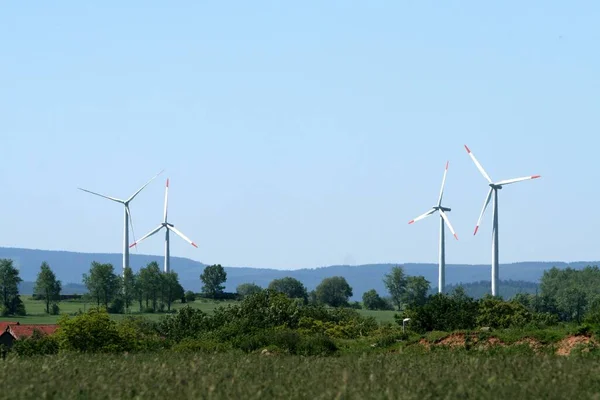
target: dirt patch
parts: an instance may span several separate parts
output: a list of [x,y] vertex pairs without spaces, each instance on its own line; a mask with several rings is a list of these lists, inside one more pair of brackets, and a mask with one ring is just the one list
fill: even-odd
[[507,345],[499,339],[495,337],[491,337],[487,340],[487,344],[490,346],[499,346],[504,347]]
[[461,347],[465,347],[466,342],[465,335],[463,334],[452,334],[437,342],[436,345],[438,345],[447,346],[452,348]]
[[571,354],[572,350],[576,347],[580,345],[588,345],[591,343],[595,345],[596,343],[589,337],[581,335],[575,336],[570,336],[558,342],[556,352],[557,355],[567,356]]
[[421,340],[420,338],[419,344],[423,346],[428,350],[430,350],[431,346],[431,343],[424,338],[422,338]]

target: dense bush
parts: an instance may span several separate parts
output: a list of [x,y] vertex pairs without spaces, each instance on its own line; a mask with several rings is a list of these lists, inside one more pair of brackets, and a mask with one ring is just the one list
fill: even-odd
[[423,333],[431,331],[449,331],[465,329],[474,329],[477,323],[478,311],[478,303],[460,291],[456,291],[453,295],[449,296],[442,294],[436,294],[429,297],[426,303],[422,306],[410,308],[402,315],[396,314],[395,318],[398,324],[402,326],[402,320],[406,317],[411,318],[410,327],[413,331]]
[[531,314],[521,303],[514,301],[505,301],[489,296],[487,296],[479,301],[479,306],[477,320],[477,325],[495,328],[502,328],[521,327],[531,322],[532,318]]
[[15,341],[11,349],[13,351],[20,356],[29,356],[50,355],[57,354],[59,350],[59,344],[56,337],[43,334],[36,330],[34,330],[33,334],[30,338],[22,339]]
[[126,326],[120,328],[115,321],[111,320],[109,315],[104,309],[92,308],[86,313],[73,317],[65,316],[60,319],[58,332],[56,334],[60,349],[64,350],[95,353],[96,352],[108,353],[115,352],[130,351],[135,349],[135,331]]

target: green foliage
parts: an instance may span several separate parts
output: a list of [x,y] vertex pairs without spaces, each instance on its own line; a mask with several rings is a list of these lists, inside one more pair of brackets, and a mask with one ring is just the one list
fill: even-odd
[[172,303],[176,300],[184,297],[184,289],[180,284],[178,278],[178,274],[173,271],[161,274],[161,299],[164,305],[166,303],[167,310],[170,311]]
[[180,309],[176,314],[167,316],[160,322],[159,329],[162,334],[170,340],[178,342],[186,338],[197,338],[210,327],[210,317],[203,311],[187,306]]
[[294,278],[290,277],[286,277],[279,279],[275,279],[269,284],[268,288],[275,291],[280,292],[284,294],[290,298],[298,298],[302,299],[306,302],[308,302],[308,294],[307,290],[303,284],[298,280]]
[[196,300],[196,296],[194,292],[189,290],[185,292],[185,298],[186,302],[190,303],[195,301]]
[[223,267],[219,264],[216,265],[208,266],[204,268],[204,272],[199,276],[204,285],[202,289],[204,294],[210,297],[216,298],[218,294],[222,293],[225,287],[222,285],[226,280],[227,275]]
[[59,350],[59,344],[57,338],[54,336],[50,336],[40,333],[40,331],[34,330],[33,334],[30,338],[22,339],[15,341],[11,349],[13,351],[20,356],[36,356],[57,354]]
[[335,307],[345,306],[348,304],[348,300],[352,295],[352,289],[344,277],[338,276],[326,278],[316,287],[316,297],[318,302]]
[[396,320],[399,325],[402,325],[402,320],[406,317],[411,318],[410,325],[410,329],[415,331],[423,333],[436,330],[439,331],[450,331],[464,329],[473,329],[476,325],[476,321],[478,314],[478,305],[475,300],[465,295],[463,290],[458,289],[450,296],[442,294],[437,294],[430,296],[425,304],[419,307],[409,308],[404,315],[397,315]]
[[171,351],[178,353],[208,353],[225,352],[233,348],[231,346],[229,343],[222,343],[212,340],[206,339],[202,339],[186,338],[172,346]]
[[581,322],[600,296],[600,269],[596,266],[588,266],[581,270],[577,270],[570,268],[563,269],[553,268],[544,272],[540,285],[542,301],[536,304],[538,312],[548,312],[557,313],[561,320]]
[[521,327],[531,322],[532,318],[531,314],[521,303],[514,301],[507,302],[497,298],[487,296],[480,301],[477,319],[477,325],[495,328],[502,328]]
[[51,314],[51,305],[55,304],[59,301],[61,289],[62,286],[60,280],[57,280],[54,273],[45,261],[41,265],[34,288],[34,295],[45,301],[47,314]]
[[430,282],[426,280],[423,276],[410,276],[406,278],[405,291],[401,297],[402,299],[401,301],[404,307],[418,307],[424,305],[427,300],[427,294],[430,289]]
[[362,301],[365,308],[371,310],[388,310],[392,309],[391,305],[384,299],[379,296],[375,289],[371,289],[363,294]]
[[83,274],[83,282],[86,286],[90,295],[96,300],[98,308],[102,305],[106,308],[108,308],[110,304],[119,294],[121,286],[120,277],[114,273],[114,268],[112,264],[104,264],[93,262],[92,263],[89,274]]
[[109,353],[116,352],[131,351],[135,349],[134,334],[131,329],[119,329],[116,322],[110,319],[109,315],[105,310],[97,308],[93,308],[86,313],[72,317],[66,315],[61,318],[59,322],[59,328],[56,336],[61,350],[73,351],[89,353]]
[[237,286],[236,291],[237,293],[240,297],[242,299],[251,295],[261,292],[263,289],[259,286],[253,283],[244,283]]
[[392,268],[391,272],[384,276],[384,284],[388,291],[394,304],[401,310],[403,302],[407,283],[407,278],[402,267],[401,266],[397,266]]
[[157,311],[159,304],[160,297],[162,293],[162,281],[160,268],[157,262],[151,262],[145,267],[140,269],[136,278],[139,293],[140,305],[144,304],[146,309],[151,308],[153,313]]
[[25,308],[19,296],[18,286],[22,281],[19,275],[19,271],[13,266],[13,261],[9,259],[0,259],[0,303],[1,313],[3,316],[12,315],[25,315]]
[[131,268],[127,266],[124,271],[123,278],[123,295],[122,293],[123,299],[124,307],[127,311],[129,309],[136,298],[136,277]]

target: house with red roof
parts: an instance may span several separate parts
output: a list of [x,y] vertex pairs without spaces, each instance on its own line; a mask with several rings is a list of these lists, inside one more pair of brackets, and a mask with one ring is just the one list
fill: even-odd
[[14,341],[31,337],[36,331],[43,335],[50,335],[55,333],[58,327],[57,325],[43,324],[21,324],[18,322],[0,322],[0,345],[3,345],[8,348],[12,347]]

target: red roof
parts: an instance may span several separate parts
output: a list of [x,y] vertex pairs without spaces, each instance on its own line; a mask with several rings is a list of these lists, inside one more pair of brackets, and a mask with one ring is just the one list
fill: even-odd
[[8,329],[8,327],[13,325],[17,325],[19,324],[18,322],[6,321],[0,321],[0,334],[4,332]]
[[33,324],[29,325],[10,325],[8,330],[16,339],[27,338],[32,336],[34,331],[36,330],[43,334],[48,335],[54,334],[58,327],[57,325],[36,325]]

